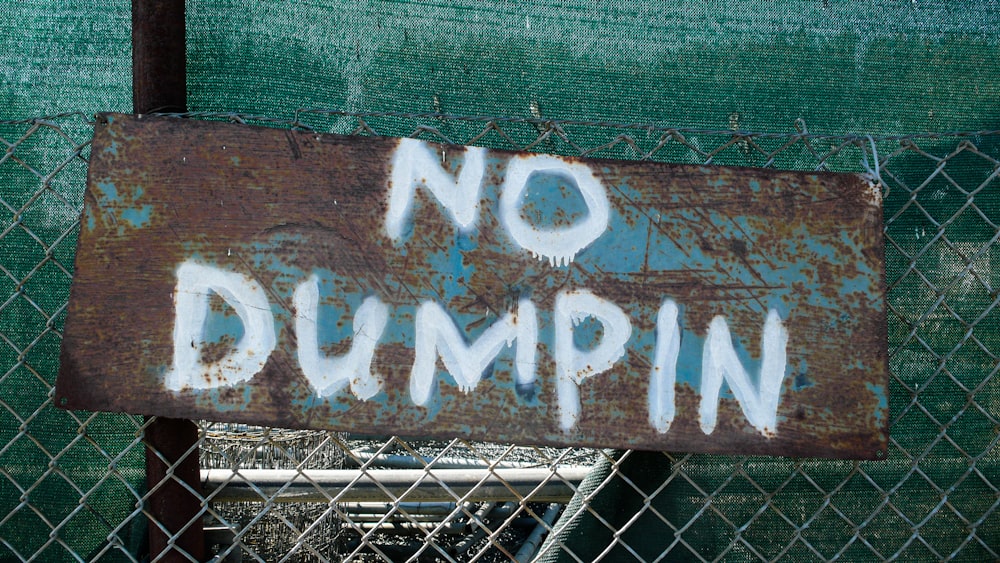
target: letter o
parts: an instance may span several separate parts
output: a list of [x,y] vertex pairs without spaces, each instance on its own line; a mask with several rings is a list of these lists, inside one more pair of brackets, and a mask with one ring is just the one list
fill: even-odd
[[[558,157],[540,155],[524,157],[514,157],[508,163],[500,197],[500,221],[516,243],[540,259],[547,258],[552,265],[568,265],[574,258],[576,254],[599,238],[609,226],[610,205],[604,188],[588,166],[578,163],[569,163]],[[572,177],[588,208],[588,216],[582,221],[567,227],[552,229],[540,229],[526,222],[520,215],[519,209],[522,195],[532,173],[561,173]]]

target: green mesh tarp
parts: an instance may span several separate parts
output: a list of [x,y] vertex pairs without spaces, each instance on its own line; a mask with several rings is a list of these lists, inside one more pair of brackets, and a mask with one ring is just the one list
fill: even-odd
[[394,110],[472,115],[553,117],[761,131],[791,131],[796,119],[803,118],[812,132],[901,133],[989,128],[997,125],[999,15],[989,2],[814,1],[672,2],[627,2],[543,1],[526,3],[465,1],[447,2],[188,2],[189,102],[192,110],[244,111],[283,116],[292,108],[314,106],[362,111]]
[[[707,129],[886,136],[1000,128],[1000,16],[990,2],[867,1],[675,2],[214,2],[188,1],[189,107],[193,111],[236,112],[292,119],[296,108],[321,107],[356,111],[576,119],[592,124],[568,127],[577,146],[593,148],[626,131],[654,146],[658,135],[601,124],[650,124]],[[997,419],[1000,415],[996,305],[1000,256],[996,242],[1000,211],[996,181],[996,135],[932,139],[871,141],[891,166],[885,170],[891,366],[892,447],[887,461],[867,463],[620,453],[603,461],[586,495],[558,524],[543,555],[550,560],[607,556],[607,560],[699,558],[817,560],[874,558],[992,560],[999,550]],[[84,162],[73,154],[86,135],[83,122],[40,130],[19,143],[32,124],[3,124],[0,178],[0,560],[140,557],[141,518],[132,517],[142,478],[142,448],[135,446],[137,423],[129,417],[62,413],[49,403],[75,243],[72,215],[82,200]],[[128,2],[9,2],[0,9],[0,119],[14,120],[69,111],[129,110],[130,103]],[[731,145],[713,163],[811,169],[836,141],[817,142],[774,161],[747,143]],[[459,141],[475,137],[480,121],[371,117],[382,134],[411,135],[417,122]],[[688,133],[683,150],[658,153],[654,158],[699,163],[724,142]],[[354,116],[312,116],[326,130],[348,134],[359,124]],[[829,163],[839,170],[861,170],[861,153]],[[533,150],[574,153],[572,144],[553,141]],[[599,155],[637,159],[641,155],[621,145]],[[479,144],[511,148],[502,137],[487,135]]]
[[[79,117],[56,120],[51,127],[34,123],[0,123],[0,249],[0,561],[64,561],[107,553],[105,560],[123,559],[123,551],[108,551],[108,536],[114,536],[126,550],[139,551],[143,531],[141,519],[127,520],[136,509],[135,491],[142,488],[144,473],[142,448],[134,448],[138,431],[135,421],[120,416],[65,413],[52,406],[50,395],[58,367],[59,331],[64,320],[76,241],[74,225],[78,217],[86,168],[80,148],[91,136],[89,124]],[[0,9],[0,120],[18,120],[75,111],[93,111],[104,107],[130,110],[130,20],[128,2],[6,2]]]
[[[756,131],[898,135],[926,131],[978,130],[1000,128],[1000,14],[986,2],[578,2],[486,3],[465,2],[263,3],[196,2],[189,4],[189,91],[191,109],[285,115],[291,107],[331,107],[357,111],[429,112],[464,115],[539,117]],[[939,163],[916,152],[894,158],[886,214],[895,243],[888,245],[892,366],[891,399],[895,442],[886,461],[856,467],[847,463],[693,456],[685,458],[678,474],[663,455],[628,456],[609,483],[595,478],[588,509],[564,517],[542,556],[548,561],[716,558],[863,559],[894,556],[932,560],[952,555],[969,562],[993,558],[1000,544],[996,494],[998,467],[997,428],[1000,394],[996,380],[995,268],[985,260],[984,284],[973,275],[964,288],[948,285],[962,270],[955,267],[994,239],[1000,216],[999,185],[976,197],[984,217],[962,210],[969,198],[933,171]],[[970,191],[995,172],[995,163],[969,154],[950,168],[955,183]],[[573,140],[586,147],[606,142],[619,130],[574,128]],[[468,139],[479,126],[445,119],[432,123],[451,139]],[[715,162],[754,166],[767,162],[755,150],[734,151],[719,156]],[[380,132],[411,135],[411,122],[384,120]],[[925,253],[926,237],[954,217],[944,236]],[[957,139],[923,145],[936,154],[953,152]],[[807,156],[781,166],[811,169],[818,161]],[[930,181],[916,209],[910,206],[911,191]],[[348,132],[354,121],[330,122],[330,130]],[[833,164],[844,170],[861,170],[858,160]],[[995,137],[983,150],[998,159]],[[574,151],[566,144],[535,149]],[[979,344],[966,341],[972,325]],[[969,473],[970,458],[977,460],[978,470]],[[482,139],[508,149],[499,138]]]

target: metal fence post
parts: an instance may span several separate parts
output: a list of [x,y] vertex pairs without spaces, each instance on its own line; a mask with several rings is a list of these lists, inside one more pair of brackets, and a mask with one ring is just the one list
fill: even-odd
[[183,0],[132,0],[132,35],[133,109],[136,113],[162,112],[169,111],[182,112],[186,110],[186,53],[185,30],[185,4]]
[[[150,559],[166,562],[204,560],[204,532],[200,518],[201,498],[195,493],[200,491],[198,450],[194,447],[198,438],[197,426],[190,420],[156,418],[146,428],[146,453],[147,487],[152,492],[148,497]],[[132,0],[133,111],[137,113],[173,111],[181,112],[186,110],[186,71],[185,0]]]

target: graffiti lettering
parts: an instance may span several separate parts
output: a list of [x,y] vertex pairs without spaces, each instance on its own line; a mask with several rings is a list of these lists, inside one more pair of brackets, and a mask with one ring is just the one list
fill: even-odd
[[[546,260],[553,265],[568,266],[577,254],[601,236],[609,225],[610,205],[604,188],[588,166],[547,155],[515,156],[506,165],[499,204],[499,216],[501,224],[514,242],[537,258]],[[444,170],[440,161],[427,144],[411,139],[401,139],[393,157],[389,183],[389,199],[385,222],[386,233],[394,242],[401,239],[411,212],[416,187],[423,186],[434,195],[460,230],[469,230],[475,225],[486,163],[484,148],[466,147],[459,171],[453,175]],[[534,174],[564,176],[575,184],[587,207],[587,215],[573,225],[557,228],[540,228],[525,221],[520,214],[522,197]]]
[[[262,371],[278,339],[274,316],[262,286],[247,276],[187,260],[177,269],[173,365],[165,377],[165,386],[172,391],[226,387],[246,382]],[[444,307],[434,301],[420,303],[415,316],[414,360],[409,381],[410,400],[417,406],[426,406],[434,394],[438,357],[461,391],[472,393],[504,347],[516,346],[514,383],[518,389],[533,388],[536,376],[539,324],[535,304],[523,298],[514,312],[508,312],[469,343]],[[633,331],[630,319],[619,306],[585,289],[559,291],[553,313],[556,406],[562,431],[572,432],[580,415],[580,388],[586,380],[606,372],[624,357]],[[737,354],[725,317],[716,316],[708,327],[701,368],[700,426],[705,435],[714,432],[721,385],[725,380],[751,425],[765,436],[776,433],[776,414],[787,363],[786,352],[789,336],[776,310],[768,313],[762,332],[760,381],[756,386]],[[320,352],[318,323],[320,291],[316,276],[311,276],[296,287],[293,300],[298,362],[303,375],[318,396],[327,397],[348,387],[359,400],[371,399],[382,386],[372,367],[375,352],[390,316],[389,307],[376,297],[367,297],[354,314],[350,351],[339,357],[328,357]],[[668,298],[661,306],[657,317],[657,341],[649,377],[649,422],[658,432],[667,432],[674,417],[674,391],[681,334],[678,304]],[[226,355],[208,363],[201,359],[211,294],[215,293],[231,306],[243,325],[243,334]],[[583,351],[574,342],[574,328],[589,317],[597,321],[603,330],[599,342]]]

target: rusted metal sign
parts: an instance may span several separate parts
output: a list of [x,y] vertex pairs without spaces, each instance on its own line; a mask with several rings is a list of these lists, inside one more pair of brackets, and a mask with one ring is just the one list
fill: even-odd
[[365,139],[173,119],[104,115],[96,128],[56,398],[60,406],[285,426],[545,444],[856,458],[875,458],[886,449],[888,413],[881,204],[878,189],[860,176],[577,159],[383,138]]

